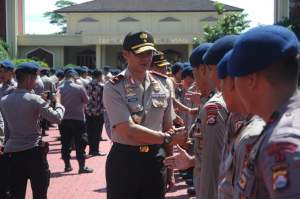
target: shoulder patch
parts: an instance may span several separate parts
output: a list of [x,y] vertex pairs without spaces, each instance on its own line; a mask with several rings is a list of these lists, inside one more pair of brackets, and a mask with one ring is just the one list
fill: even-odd
[[120,74],[118,75],[113,77],[108,80],[114,85],[118,83],[126,77],[122,74]]
[[161,73],[154,71],[149,71],[150,74],[155,75],[166,79],[169,78],[165,75]]
[[218,122],[217,121],[218,112],[220,108],[217,104],[209,104],[206,106],[205,107],[207,115],[206,123],[209,125],[214,125]]

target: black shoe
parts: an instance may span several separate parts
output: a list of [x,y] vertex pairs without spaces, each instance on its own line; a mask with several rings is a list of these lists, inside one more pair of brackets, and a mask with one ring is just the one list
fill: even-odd
[[69,160],[64,160],[65,166],[64,172],[65,170],[65,172],[69,172],[73,170],[73,169],[71,165]]
[[192,187],[188,187],[187,192],[190,196],[195,196],[196,194],[195,187],[191,186]]
[[70,166],[66,166],[64,170],[64,172],[69,172],[73,170],[74,169]]
[[79,174],[86,173],[93,173],[93,169],[89,168],[85,166],[81,168],[80,168],[78,172]]
[[89,152],[89,155],[94,156],[105,156],[106,154],[105,153],[97,152]]

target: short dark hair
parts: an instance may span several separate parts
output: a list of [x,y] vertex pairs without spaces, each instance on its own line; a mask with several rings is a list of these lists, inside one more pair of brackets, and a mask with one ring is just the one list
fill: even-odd
[[16,79],[18,83],[22,83],[24,80],[30,76],[34,76],[34,75],[36,76],[37,74],[32,72],[20,71],[17,70],[15,74],[16,74]]
[[92,77],[94,78],[98,78],[102,76],[102,71],[98,69],[95,69],[92,73]]
[[272,85],[287,84],[291,84],[296,83],[298,82],[299,68],[299,64],[298,60],[296,56],[286,56],[275,62],[268,67],[263,70],[262,71],[263,74]]

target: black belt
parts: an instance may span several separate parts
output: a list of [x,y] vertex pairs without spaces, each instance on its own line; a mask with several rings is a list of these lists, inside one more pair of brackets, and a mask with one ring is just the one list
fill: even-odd
[[135,146],[122,144],[114,142],[113,145],[113,147],[123,150],[136,152],[143,153],[148,153],[157,151],[161,146],[162,145],[155,145],[157,144],[151,145],[149,145]]

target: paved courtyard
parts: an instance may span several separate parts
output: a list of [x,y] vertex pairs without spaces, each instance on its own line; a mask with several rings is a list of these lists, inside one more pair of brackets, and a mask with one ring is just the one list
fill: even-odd
[[[50,167],[51,173],[50,185],[48,191],[48,199],[106,199],[105,167],[106,156],[102,157],[89,157],[86,161],[86,165],[94,169],[94,173],[88,174],[78,174],[78,166],[77,162],[75,158],[75,151],[72,152],[72,158],[71,163],[73,168],[73,172],[65,173],[64,170],[64,166],[63,162],[60,158],[60,151],[61,145],[57,138],[59,137],[59,133],[57,128],[52,128],[48,131],[49,135],[44,139],[50,142],[50,151],[48,155],[48,159]],[[171,192],[167,194],[167,199],[187,199],[191,198],[186,194],[186,185],[181,179],[176,176],[176,187]],[[100,148],[102,152],[108,153],[112,143],[109,141],[101,142]],[[28,184],[26,199],[32,199],[30,184]],[[103,135],[107,136],[106,135],[105,131]]]

